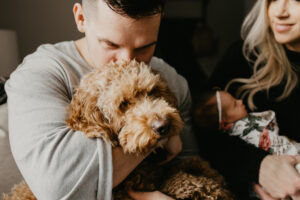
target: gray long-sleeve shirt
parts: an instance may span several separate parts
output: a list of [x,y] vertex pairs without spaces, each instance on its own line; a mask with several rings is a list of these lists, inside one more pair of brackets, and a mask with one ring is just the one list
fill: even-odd
[[[72,98],[73,90],[79,83],[82,76],[91,71],[91,67],[85,62],[77,50],[73,40],[52,45],[42,45],[32,54],[27,56],[20,65],[11,75],[5,86],[8,97],[9,126],[10,142],[13,155],[22,174],[37,198],[42,200],[67,199],[96,199],[110,200],[112,196],[112,147],[100,139],[89,139],[81,132],[71,130],[65,123],[66,115],[66,109]],[[191,104],[191,100],[186,80],[162,60],[154,57],[149,64],[155,69],[161,72],[163,77],[167,80],[169,86],[176,96],[178,101],[181,114],[185,122],[185,126],[182,132],[183,150],[181,156],[197,155],[197,146],[191,130],[189,111]]]

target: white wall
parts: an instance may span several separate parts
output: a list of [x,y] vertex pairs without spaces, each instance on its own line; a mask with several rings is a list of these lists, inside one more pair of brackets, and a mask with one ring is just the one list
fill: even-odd
[[198,59],[198,61],[206,75],[210,76],[218,60],[222,57],[224,53],[231,43],[240,39],[240,29],[245,13],[245,1],[249,0],[210,0],[208,6],[207,11],[208,15],[207,17],[208,23],[217,36],[219,42],[218,47],[218,51],[216,55],[208,57],[203,57]]
[[17,30],[20,56],[22,58],[26,55],[35,50],[41,43],[54,43],[59,41],[76,39],[81,36],[76,29],[74,20],[73,19],[72,9],[74,1],[72,0],[10,0],[6,1],[2,1],[0,11],[0,28]]
[[[207,21],[209,26],[217,36],[219,42],[218,45],[218,50],[217,54],[208,57],[204,57],[198,58],[198,62],[208,77],[211,74],[217,61],[219,60],[226,50],[231,43],[239,39],[240,39],[240,28],[245,15],[245,14],[251,6],[254,0],[209,0],[207,8]],[[169,4],[169,10],[168,8],[168,4],[166,4],[167,10],[166,14],[171,13],[172,17],[186,17],[184,18],[193,17],[200,17],[204,15],[201,12],[201,0],[168,0]],[[185,9],[185,16],[182,16],[183,8]]]

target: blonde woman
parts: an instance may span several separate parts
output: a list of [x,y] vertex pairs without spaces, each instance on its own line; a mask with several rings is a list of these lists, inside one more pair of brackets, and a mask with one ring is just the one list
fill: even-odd
[[[258,0],[244,21],[241,32],[243,41],[235,44],[229,49],[219,63],[210,80],[210,86],[219,86],[233,94],[238,98],[242,98],[250,111],[274,110],[277,114],[280,133],[300,143],[300,90],[299,86],[300,68],[300,0]],[[270,155],[245,143],[238,138],[231,138],[217,133],[213,134],[200,133],[199,140],[202,148],[200,152],[210,160],[213,165],[226,176],[232,188],[241,199],[250,198],[246,191],[256,183],[260,183],[254,186],[261,199],[279,199],[291,196],[295,199],[300,199],[300,178],[294,167],[300,160],[300,156],[278,156]]]

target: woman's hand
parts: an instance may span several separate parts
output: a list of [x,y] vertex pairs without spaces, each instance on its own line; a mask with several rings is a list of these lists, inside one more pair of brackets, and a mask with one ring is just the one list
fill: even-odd
[[[271,196],[276,199],[283,199],[289,196],[293,196],[293,199],[300,199],[299,190],[300,192],[300,176],[296,170],[295,165],[300,162],[300,156],[287,156],[267,155],[263,160],[260,167],[259,176],[259,182],[265,192]],[[258,187],[257,189],[260,191]]]
[[135,200],[174,200],[174,199],[158,191],[150,192],[142,192],[128,191],[128,194]]
[[[267,193],[264,190],[259,184],[254,184],[254,187],[253,185],[254,190],[256,193],[260,198],[260,200],[279,200],[272,197]],[[300,200],[300,195],[296,195],[294,196],[289,196],[283,199],[280,200]]]
[[253,188],[256,193],[260,198],[262,200],[276,200],[276,199],[271,197],[268,193],[265,192],[262,187],[258,184],[254,184]]
[[174,135],[176,136],[171,136],[168,140],[164,146],[165,150],[168,152],[167,159],[159,164],[164,164],[168,162],[177,156],[182,150],[182,142],[179,135]]

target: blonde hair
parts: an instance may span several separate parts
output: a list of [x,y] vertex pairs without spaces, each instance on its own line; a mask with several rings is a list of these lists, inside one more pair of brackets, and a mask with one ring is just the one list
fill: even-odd
[[[243,53],[248,62],[253,64],[253,75],[249,78],[236,78],[230,81],[226,86],[225,90],[228,90],[231,84],[237,82],[243,83],[243,85],[238,88],[236,95],[244,99],[248,94],[248,98],[247,100],[249,108],[252,110],[257,109],[252,99],[256,93],[260,91],[266,90],[269,96],[269,88],[276,86],[285,81],[285,86],[281,95],[275,98],[278,102],[289,96],[292,91],[296,86],[298,82],[298,78],[293,68],[286,55],[283,45],[278,43],[275,39],[272,30],[270,29],[270,25],[267,14],[269,0],[257,0],[254,6],[245,19],[242,26],[241,35],[244,41],[243,48]],[[255,60],[252,60],[254,56]]]

